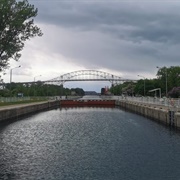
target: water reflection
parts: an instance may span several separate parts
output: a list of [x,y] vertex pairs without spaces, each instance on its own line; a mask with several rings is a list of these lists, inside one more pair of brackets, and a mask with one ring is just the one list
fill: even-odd
[[26,179],[59,179],[66,180],[73,179],[107,180],[132,179],[149,179],[168,180],[178,179],[180,175],[179,166],[180,168],[180,160],[179,156],[180,148],[180,137],[178,133],[145,118],[137,115],[114,108],[95,108],[81,107],[79,108],[65,108],[53,110],[36,114],[12,123],[4,125],[0,123],[0,179],[13,179],[17,180]]

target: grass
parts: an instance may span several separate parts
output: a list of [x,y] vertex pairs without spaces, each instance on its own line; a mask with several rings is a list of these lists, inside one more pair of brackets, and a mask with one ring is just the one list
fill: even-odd
[[18,101],[14,102],[0,102],[0,106],[7,106],[12,105],[25,104],[31,103],[40,102],[46,101],[46,99],[41,100],[43,99],[39,100],[35,99],[37,100],[33,99],[31,100]]

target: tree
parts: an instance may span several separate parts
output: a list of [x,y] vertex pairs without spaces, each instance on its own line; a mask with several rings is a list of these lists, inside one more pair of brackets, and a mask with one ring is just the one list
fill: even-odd
[[77,95],[82,96],[85,94],[84,90],[80,88],[71,88],[71,91],[74,91]]
[[124,82],[124,83],[116,85],[110,88],[110,92],[115,95],[125,94],[128,95],[133,95],[134,93],[135,83],[133,82]]
[[172,66],[168,68],[164,67],[163,67],[158,70],[157,75],[159,81],[160,87],[161,85],[162,92],[165,92],[166,86],[166,80],[167,82],[167,91],[168,91],[174,88],[174,87],[178,87],[180,84],[180,66]]
[[169,96],[175,98],[179,98],[180,96],[180,87],[174,87],[168,94]]
[[34,5],[29,4],[27,0],[18,1],[14,0],[0,0],[0,72],[8,67],[9,61],[11,58],[17,61],[18,61],[21,56],[20,52],[23,48],[24,46],[24,42],[29,39],[36,36],[41,36],[43,35],[40,29],[40,28],[35,25],[34,26],[34,21],[33,17],[36,17],[38,12],[37,8],[34,8]]

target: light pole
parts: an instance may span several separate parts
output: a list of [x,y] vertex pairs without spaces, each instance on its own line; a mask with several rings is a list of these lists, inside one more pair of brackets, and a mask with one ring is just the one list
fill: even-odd
[[[168,93],[167,84],[167,68],[165,66],[165,78],[166,90],[166,98],[167,96],[167,91]],[[160,67],[158,65],[156,68],[160,69]]]
[[145,77],[140,75],[137,76],[142,77],[144,78],[144,95],[145,97]]
[[35,87],[36,77],[39,77],[43,75],[38,75],[34,77],[34,97],[35,95]]
[[12,70],[18,68],[22,67],[21,66],[21,65],[18,66],[11,69],[10,70],[10,85],[12,81]]
[[21,66],[21,65],[18,66],[11,69],[10,70],[10,90],[11,92],[11,88],[12,78],[12,70],[18,68],[22,67]]
[[34,83],[37,76],[38,77],[42,76],[43,75],[39,75],[34,77]]
[[[1,74],[0,76],[0,81],[2,84],[2,89],[4,89],[4,82]],[[5,73],[4,71],[3,75],[7,74]]]

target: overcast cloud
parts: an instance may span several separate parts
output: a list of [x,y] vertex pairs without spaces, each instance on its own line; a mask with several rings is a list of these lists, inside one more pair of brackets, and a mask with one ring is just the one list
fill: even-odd
[[12,67],[21,64],[22,68],[13,72],[17,81],[29,81],[40,74],[42,74],[41,80],[45,80],[50,79],[68,72],[85,69],[89,69],[102,70],[125,78],[138,79],[137,74],[150,78],[154,78],[157,71],[156,66],[180,66],[180,2],[176,1],[149,1],[145,0],[137,1],[112,1],[108,0],[94,1],[85,1],[38,0],[30,0],[29,2],[35,5],[39,10],[38,15],[35,19],[38,26],[40,26],[44,34],[42,38],[37,37],[27,43],[25,48],[22,53],[22,57],[18,63],[12,62]]

